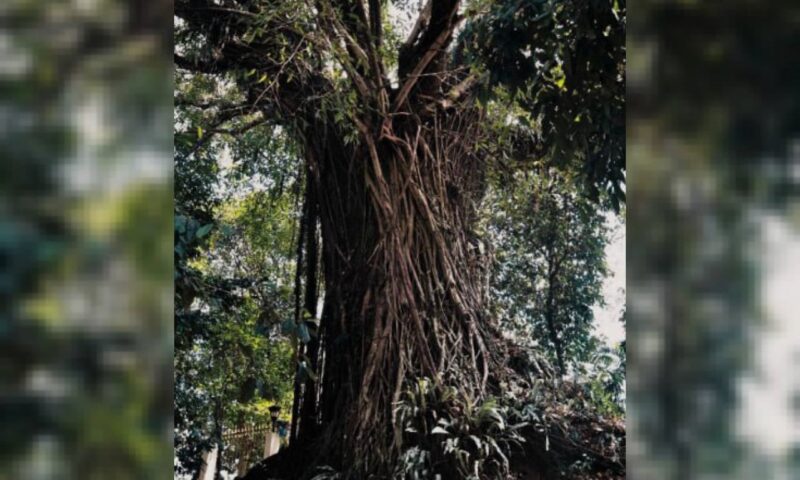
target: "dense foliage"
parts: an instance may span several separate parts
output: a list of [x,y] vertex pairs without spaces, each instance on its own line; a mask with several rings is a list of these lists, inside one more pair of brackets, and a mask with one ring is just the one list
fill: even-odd
[[[288,420],[291,410],[295,368],[293,341],[282,333],[284,321],[292,318],[297,178],[286,169],[287,153],[282,148],[270,148],[276,137],[274,132],[260,130],[238,137],[235,143],[218,139],[188,154],[185,148],[196,148],[178,143],[176,152],[175,257],[176,272],[175,355],[175,442],[178,472],[196,474],[202,464],[203,454],[215,446],[222,452],[221,468],[232,469],[239,453],[223,442],[224,432],[251,426],[260,427],[269,424],[268,406],[277,404],[283,408],[283,418]],[[180,123],[183,112],[179,109],[176,115]],[[230,158],[226,164],[220,157]]]
[[170,414],[171,298],[171,243],[170,136],[168,63],[162,59],[171,42],[158,20],[170,9],[167,2],[101,2],[79,9],[73,1],[5,1],[0,9],[0,98],[0,377],[0,469],[4,477],[112,478],[127,479],[159,477],[171,464],[167,436]]
[[[239,217],[241,229],[281,252],[278,263],[235,242],[206,240],[206,235],[227,235],[217,222],[232,203],[220,197],[213,205],[178,204],[178,213],[196,220],[195,235],[176,254],[186,266],[178,280],[184,309],[200,309],[210,297],[204,282],[210,273],[246,267],[250,294],[268,318],[282,319],[283,332],[293,337],[296,378],[293,392],[291,448],[252,471],[250,477],[309,477],[326,465],[345,478],[388,477],[406,460],[423,463],[422,470],[496,478],[527,468],[544,473],[557,472],[581,459],[585,471],[624,472],[620,428],[589,402],[573,402],[587,390],[563,387],[541,353],[523,349],[501,336],[502,319],[488,307],[491,260],[478,231],[487,220],[480,212],[491,179],[529,171],[541,186],[558,175],[567,179],[560,194],[584,206],[573,210],[550,204],[553,215],[577,214],[574,221],[597,233],[582,244],[547,220],[526,231],[508,231],[570,252],[552,276],[548,337],[559,357],[589,358],[590,314],[602,276],[601,204],[619,209],[624,196],[623,104],[625,4],[618,1],[432,2],[417,6],[408,2],[352,1],[284,2],[183,0],[176,2],[176,50],[177,80],[176,161],[213,174],[216,165],[228,164],[251,189],[276,192],[265,215],[291,214],[293,229],[288,251],[271,219]],[[515,395],[542,381],[551,405],[528,406],[541,414],[546,411],[563,423],[563,441],[533,465],[513,453],[516,438],[497,438],[494,423],[465,417],[466,410],[523,401]],[[458,389],[448,420],[454,431],[480,438],[481,465],[452,461],[451,455],[413,432],[416,413],[399,420],[396,406],[425,380],[434,383],[436,395]],[[256,283],[251,266],[292,264],[293,283],[282,269],[273,287]],[[522,438],[532,444],[552,438],[548,429],[529,428]],[[517,194],[538,202],[540,191],[528,184]],[[535,264],[516,283],[539,282]],[[522,254],[518,247],[503,245],[507,259]],[[296,172],[292,189],[284,189],[285,172]],[[605,432],[598,448],[589,448],[596,431]],[[208,193],[202,181],[188,184]],[[565,299],[565,290],[575,290],[575,299]],[[520,312],[520,295],[510,294]],[[293,302],[293,309],[269,309]],[[532,311],[530,325],[542,324]]]
[[603,212],[578,191],[553,172],[544,172],[537,175],[519,179],[511,185],[507,185],[497,202],[489,203],[497,210],[488,227],[498,263],[493,278],[500,315],[519,339],[540,345],[547,351],[563,376],[572,368],[588,361],[592,352],[592,337],[593,307],[602,303],[602,282],[607,273],[604,250],[607,244],[608,230]]
[[[763,450],[761,442],[741,435],[749,428],[741,418],[744,375],[759,379],[755,339],[770,321],[763,303],[764,258],[752,253],[762,249],[766,222],[784,222],[796,231],[798,187],[796,145],[800,124],[797,82],[800,76],[797,62],[786,62],[784,57],[797,50],[796,23],[797,3],[777,1],[763,9],[748,1],[702,2],[671,2],[645,1],[631,18],[628,42],[631,65],[629,72],[629,146],[631,169],[636,180],[630,184],[629,247],[629,311],[630,362],[628,390],[630,420],[644,449],[630,458],[638,474],[658,479],[779,477],[782,463],[792,472],[792,459]],[[762,415],[756,413],[754,422],[762,424]]]

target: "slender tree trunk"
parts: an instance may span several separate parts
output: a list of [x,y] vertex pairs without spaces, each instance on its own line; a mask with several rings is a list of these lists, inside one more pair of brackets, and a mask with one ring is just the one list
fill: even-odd
[[214,433],[217,450],[217,458],[215,466],[214,477],[215,480],[222,480],[223,458],[224,443],[223,440],[223,408],[222,401],[218,399],[216,402],[215,407],[214,420],[215,418]]
[[[566,374],[566,370],[563,352],[563,345],[558,333],[557,322],[556,295],[559,288],[559,273],[563,259],[559,257],[560,252],[554,251],[558,229],[557,225],[559,218],[555,208],[550,208],[550,215],[548,227],[550,231],[551,238],[550,243],[547,247],[547,264],[548,268],[547,289],[547,298],[545,307],[546,315],[546,322],[551,343],[555,352],[559,376],[562,377]],[[554,183],[548,189],[548,196],[552,199]],[[560,213],[564,214],[562,202]]]
[[[317,223],[319,212],[315,183],[309,178],[307,185],[306,202],[308,206],[305,222],[305,255],[306,259],[305,272],[304,316],[309,315],[315,318],[317,309],[318,295],[317,271],[319,254],[318,249]],[[300,425],[309,425],[304,430],[305,436],[314,436],[316,428],[316,421],[317,383],[313,381],[307,381],[304,386],[302,403],[299,412]],[[306,322],[311,337],[305,348],[305,359],[309,364],[310,371],[319,372],[319,332],[312,322]]]
[[556,271],[551,266],[548,281],[548,295],[546,309],[546,321],[549,335],[555,351],[557,364],[559,370],[559,374],[562,378],[566,373],[566,369],[563,354],[563,346],[557,330],[556,323],[555,293],[558,287]]
[[[310,204],[305,197],[302,206],[302,212],[298,230],[295,273],[294,296],[294,321],[297,325],[302,319],[302,313],[301,309],[302,299],[302,276],[304,256],[304,242],[306,229],[306,225],[308,221],[308,211]],[[299,438],[300,412],[302,401],[302,393],[303,383],[299,374],[296,374],[294,379],[293,394],[291,437],[295,439]],[[302,356],[304,352],[304,346],[296,336],[294,342],[294,348],[295,360],[298,365],[302,360]]]

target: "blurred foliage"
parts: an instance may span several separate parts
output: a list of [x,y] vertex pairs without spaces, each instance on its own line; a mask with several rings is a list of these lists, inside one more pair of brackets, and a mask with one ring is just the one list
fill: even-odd
[[169,233],[171,196],[168,162],[160,161],[169,150],[169,117],[164,105],[169,97],[168,2],[152,2],[145,7],[139,2],[105,1],[83,6],[67,1],[10,1],[0,7],[0,312],[0,424],[0,470],[10,478],[153,478],[169,466],[170,350],[170,282]]
[[740,436],[741,379],[751,371],[754,341],[766,322],[760,292],[765,272],[757,255],[764,218],[774,215],[792,221],[785,214],[797,208],[796,146],[800,115],[797,82],[800,71],[797,62],[785,61],[797,51],[798,8],[793,2],[758,3],[749,1],[675,2],[646,1],[639,5],[630,23],[628,87],[629,143],[631,173],[628,248],[630,284],[627,323],[631,348],[628,390],[632,448],[632,478],[665,479],[723,478],[779,478],[786,459],[764,457],[764,449]]

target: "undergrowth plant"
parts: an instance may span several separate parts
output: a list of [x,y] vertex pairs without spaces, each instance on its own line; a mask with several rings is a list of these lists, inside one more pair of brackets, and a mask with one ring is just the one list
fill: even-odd
[[509,478],[510,466],[508,456],[512,447],[525,441],[518,431],[527,424],[513,421],[519,418],[511,408],[496,398],[490,398],[480,401],[451,385],[446,385],[439,379],[420,378],[406,389],[395,409],[397,430],[395,434],[403,445],[412,445],[403,450],[396,465],[394,477],[410,480],[463,478],[468,480]]

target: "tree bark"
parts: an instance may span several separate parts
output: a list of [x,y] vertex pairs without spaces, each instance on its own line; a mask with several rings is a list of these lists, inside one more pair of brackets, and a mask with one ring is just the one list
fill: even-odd
[[317,443],[318,464],[329,464],[358,475],[391,473],[385,470],[403,446],[393,418],[393,405],[411,378],[428,377],[455,384],[480,398],[486,394],[501,354],[493,345],[497,331],[483,312],[485,298],[482,259],[471,231],[476,217],[475,208],[483,192],[483,164],[472,152],[472,143],[478,139],[479,113],[467,112],[467,118],[439,115],[420,121],[407,120],[390,127],[364,127],[361,145],[347,146],[340,131],[330,124],[315,123],[305,138],[311,178],[318,195],[326,290],[318,345],[322,359],[318,401],[313,385],[307,391],[315,394],[305,395],[298,439]]
[[222,471],[224,467],[223,458],[224,449],[223,432],[223,408],[221,400],[218,398],[215,403],[214,416],[214,434],[217,451],[217,459],[215,464],[214,479],[217,480],[223,480]]
[[[309,178],[306,188],[306,202],[308,206],[305,222],[305,251],[306,255],[305,275],[304,316],[316,317],[318,294],[317,270],[319,257],[317,228],[319,211],[315,183]],[[298,417],[301,425],[307,425],[311,428],[304,428],[303,433],[307,436],[313,436],[316,432],[316,420],[317,384],[313,381],[306,381],[303,390],[303,397]],[[311,337],[305,348],[305,354],[311,371],[319,372],[319,332],[312,322],[305,321]]]
[[[302,320],[302,312],[301,308],[302,300],[302,276],[304,261],[304,243],[309,214],[310,203],[306,192],[303,202],[301,218],[299,222],[299,232],[297,240],[296,260],[294,286],[294,322],[297,326]],[[299,438],[300,411],[302,403],[302,399],[303,383],[299,374],[295,374],[293,394],[291,437],[295,439]],[[304,353],[304,346],[298,337],[293,339],[295,360],[298,365],[298,369]]]

